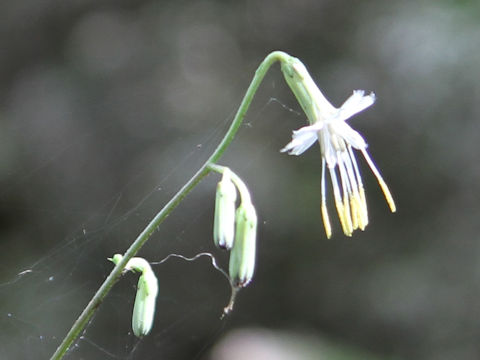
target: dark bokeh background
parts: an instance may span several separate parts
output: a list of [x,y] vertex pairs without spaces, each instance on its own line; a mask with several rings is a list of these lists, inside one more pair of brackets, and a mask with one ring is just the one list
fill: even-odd
[[[480,355],[480,251],[479,226],[480,6],[479,1],[350,1],[340,0],[260,1],[91,1],[20,0],[0,2],[0,359],[47,359],[112,267],[105,258],[123,251],[165,202],[198,168],[222,137],[259,63],[272,50],[283,50],[303,60],[328,98],[338,106],[357,88],[376,92],[377,104],[349,122],[366,137],[372,154],[397,200],[398,213],[390,215],[375,180],[362,161],[372,222],[365,231],[346,239],[335,222],[333,240],[326,241],[319,211],[320,154],[316,148],[297,158],[278,153],[305,119],[284,82],[277,65],[269,72],[235,141],[221,161],[236,170],[250,186],[260,218],[257,267],[254,282],[240,294],[234,313],[223,322],[218,318],[229,297],[228,283],[205,259],[190,263],[175,259],[154,267],[160,282],[157,319],[151,335],[139,342],[129,332],[136,277],[130,274],[117,284],[70,354],[69,359],[386,359],[478,359]],[[201,251],[213,251],[224,267],[227,257],[212,246],[211,231],[216,176],[210,176],[194,191],[157,232],[140,254],[153,262],[175,252],[191,256]]]

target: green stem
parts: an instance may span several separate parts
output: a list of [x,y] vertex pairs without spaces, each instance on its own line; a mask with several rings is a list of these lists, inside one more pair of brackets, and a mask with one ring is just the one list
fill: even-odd
[[[243,202],[251,202],[251,198],[250,193],[246,185],[240,177],[234,172],[230,169],[229,168],[230,172],[231,179],[237,188],[240,194],[242,203]],[[208,167],[209,169],[218,173],[223,174],[226,168],[227,167],[215,164],[209,164]]]
[[215,164],[223,154],[232,141],[240,126],[251,103],[254,95],[269,68],[277,61],[283,62],[290,58],[289,54],[279,51],[274,51],[267,56],[258,68],[230,127],[222,140],[210,157],[197,172],[170,200],[155,216],[126,251],[122,259],[114,268],[97,291],[83,311],[77,319],[68,333],[50,359],[55,360],[62,359],[65,354],[72,344],[77,338],[112,287],[118,280],[127,263],[140,249],[151,236],[158,227],[173,210],[184,198],[211,170],[209,164]]

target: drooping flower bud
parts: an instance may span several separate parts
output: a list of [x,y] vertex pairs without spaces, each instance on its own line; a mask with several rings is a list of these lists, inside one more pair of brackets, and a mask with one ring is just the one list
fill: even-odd
[[234,240],[235,216],[235,203],[237,196],[237,192],[234,184],[231,179],[231,171],[227,168],[225,168],[223,174],[222,179],[217,186],[214,222],[214,242],[216,246],[222,249],[230,250],[232,248]]
[[257,218],[255,209],[251,202],[243,202],[243,200],[236,212],[236,230],[235,241],[230,255],[229,266],[229,273],[233,286],[238,287],[246,287],[251,280],[253,276],[255,265]]
[[[128,261],[124,269],[142,273],[138,282],[132,318],[132,330],[137,337],[142,337],[146,335],[150,332],[153,325],[156,303],[156,299],[158,292],[158,282],[156,277],[148,262],[144,258],[134,257]],[[117,265],[123,257],[121,254],[115,254],[113,257],[108,259]]]
[[147,270],[145,268],[139,279],[138,283],[132,318],[132,330],[137,337],[142,337],[148,334],[152,329],[155,312],[156,303],[156,299],[158,292],[158,281],[149,265]]

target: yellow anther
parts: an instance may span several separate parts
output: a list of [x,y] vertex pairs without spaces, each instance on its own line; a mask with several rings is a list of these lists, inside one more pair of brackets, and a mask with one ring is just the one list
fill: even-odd
[[350,206],[352,218],[352,222],[353,228],[354,230],[358,229],[359,225],[358,216],[359,218],[359,210],[356,197],[354,196],[356,195],[352,195],[350,198]]
[[339,199],[337,200],[336,198],[335,202],[339,218],[342,228],[343,231],[345,235],[349,236],[353,235],[352,234],[351,230],[350,232],[347,225],[347,221],[345,217],[345,212],[343,204],[341,200]]
[[368,217],[368,211],[365,194],[363,186],[359,186],[359,194],[362,211],[361,214],[361,219],[362,219],[360,227],[363,231],[366,226],[367,226],[369,222]]
[[348,195],[344,196],[343,207],[345,221],[346,223],[347,231],[346,235],[351,236],[353,232],[354,228],[353,227],[351,215],[350,211],[350,207],[348,199]]
[[322,217],[326,234],[327,238],[330,239],[332,235],[331,226],[327,209],[325,202],[326,201],[322,201],[321,208]]
[[363,231],[368,223],[368,216],[366,213],[366,207],[363,206],[361,199],[359,194],[357,193],[355,197],[355,203],[357,211],[357,216],[358,228],[362,230]]
[[396,212],[396,206],[392,196],[386,184],[383,180],[382,178],[378,178],[378,181],[381,188],[384,194],[386,200],[389,206],[392,213],[395,212]]

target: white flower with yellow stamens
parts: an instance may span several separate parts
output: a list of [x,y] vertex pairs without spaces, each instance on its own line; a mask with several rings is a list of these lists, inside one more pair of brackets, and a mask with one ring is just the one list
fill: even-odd
[[322,159],[321,198],[321,210],[327,238],[331,238],[331,227],[326,205],[325,166],[328,167],[332,183],[335,202],[342,229],[347,236],[351,236],[353,231],[359,227],[362,231],[368,223],[368,213],[363,184],[353,149],[361,151],[369,166],[376,177],[392,212],[396,210],[395,204],[387,186],[366,150],[367,145],[363,137],[346,123],[347,119],[369,107],[375,102],[375,94],[365,95],[363,90],[355,90],[352,95],[339,109],[332,106],[317,87],[303,64],[297,59],[292,57],[289,62],[282,63],[282,70],[286,80],[306,114],[310,124],[293,132],[292,141],[280,151],[294,155],[301,155],[318,140],[321,149]]

